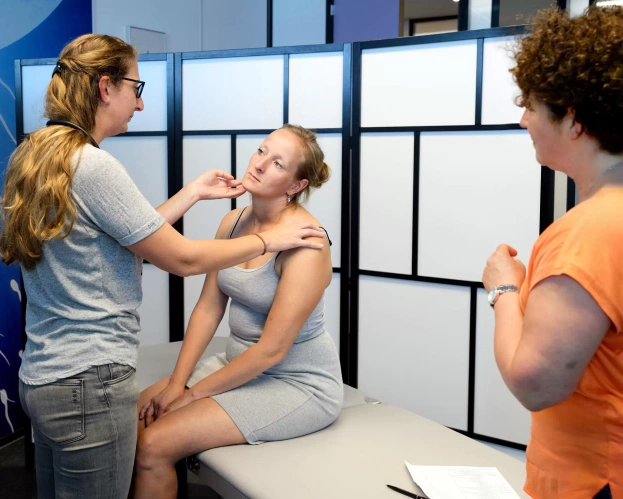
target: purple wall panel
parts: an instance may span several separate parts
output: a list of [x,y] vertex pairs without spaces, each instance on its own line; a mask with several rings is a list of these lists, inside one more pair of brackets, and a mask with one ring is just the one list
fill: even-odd
[[334,15],[334,43],[345,43],[381,39],[396,38],[400,36],[400,6],[401,0],[335,0]]

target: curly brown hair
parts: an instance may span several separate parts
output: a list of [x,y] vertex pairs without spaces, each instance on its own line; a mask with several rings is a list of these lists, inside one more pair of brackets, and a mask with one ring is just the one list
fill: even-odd
[[623,153],[623,7],[591,7],[581,16],[572,19],[567,12],[556,8],[539,11],[528,30],[527,36],[519,40],[513,54],[517,64],[511,71],[522,93],[516,103],[525,108],[531,96],[546,104],[551,112],[553,121],[561,121],[570,109],[574,110],[576,121],[582,125],[586,133],[597,140],[602,150],[615,154]]

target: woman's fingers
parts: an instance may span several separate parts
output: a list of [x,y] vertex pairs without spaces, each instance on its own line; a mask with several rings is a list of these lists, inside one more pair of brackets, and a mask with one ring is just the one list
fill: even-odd
[[212,170],[206,173],[210,173],[215,176],[213,177],[221,178],[227,180],[233,180],[234,178],[232,175],[224,171],[218,170]]
[[240,187],[238,188],[229,188],[227,192],[223,193],[222,198],[225,199],[234,199],[239,197],[243,195],[247,192],[244,188]]
[[144,405],[141,409],[141,410],[139,414],[139,420],[143,420],[146,412],[148,408],[151,404],[151,401],[150,401]]

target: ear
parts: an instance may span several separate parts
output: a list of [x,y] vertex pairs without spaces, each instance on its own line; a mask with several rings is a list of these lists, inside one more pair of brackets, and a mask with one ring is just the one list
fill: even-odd
[[583,133],[583,125],[576,120],[576,115],[575,110],[569,107],[567,116],[564,120],[568,120],[568,129],[569,137],[574,140],[580,137]]
[[309,185],[309,181],[306,179],[302,179],[295,184],[291,186],[287,193],[291,196],[295,195],[303,190]]
[[100,100],[105,104],[109,104],[110,100],[110,87],[113,86],[109,76],[103,76],[99,81],[98,88],[99,86]]

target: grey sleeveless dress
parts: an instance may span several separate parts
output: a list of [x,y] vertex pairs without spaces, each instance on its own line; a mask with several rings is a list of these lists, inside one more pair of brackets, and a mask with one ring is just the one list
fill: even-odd
[[[343,398],[343,387],[338,353],[333,341],[325,328],[324,297],[307,320],[286,358],[280,363],[249,382],[235,389],[212,397],[227,413],[250,444],[294,438],[317,431],[331,424],[339,416]],[[280,278],[275,271],[276,256],[257,269],[247,270],[235,267],[218,272],[218,283],[222,292],[231,298],[229,319],[230,333],[227,343],[226,352],[200,361],[186,384],[190,387],[225,366],[259,341],[275,297]],[[241,211],[232,233],[241,215]]]

